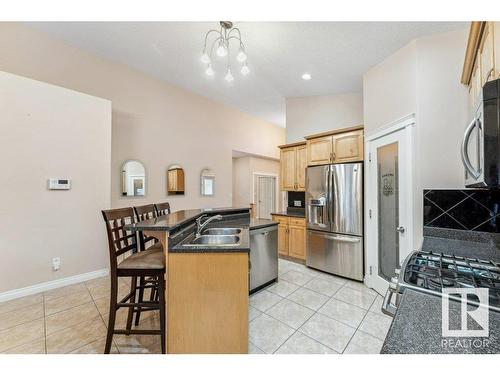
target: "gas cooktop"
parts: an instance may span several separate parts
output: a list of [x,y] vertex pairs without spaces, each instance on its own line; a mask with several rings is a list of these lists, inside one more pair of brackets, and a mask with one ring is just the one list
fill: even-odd
[[445,254],[429,251],[419,251],[412,254],[407,261],[404,269],[404,280],[405,284],[424,290],[437,292],[441,292],[443,288],[488,288],[490,297],[489,300],[490,308],[496,310],[500,310],[500,264],[496,262]]

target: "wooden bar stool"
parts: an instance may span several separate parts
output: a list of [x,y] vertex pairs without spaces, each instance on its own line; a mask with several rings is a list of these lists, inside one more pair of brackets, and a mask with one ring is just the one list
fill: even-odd
[[[104,210],[102,212],[106,225],[109,246],[111,286],[110,307],[108,327],[105,349],[105,355],[110,352],[113,334],[124,334],[161,335],[161,352],[165,354],[165,281],[164,277],[165,271],[165,257],[162,251],[138,251],[137,237],[135,232],[123,230],[125,225],[136,222],[133,208],[122,208],[118,209]],[[160,330],[153,330],[131,329],[132,314],[139,311],[140,307],[142,311],[149,310],[160,310]],[[135,302],[137,289],[158,287],[158,299],[154,301]],[[131,292],[118,302],[118,277],[132,277]],[[116,311],[122,307],[129,308],[129,315],[126,329],[115,329]],[[147,278],[155,279],[155,285],[137,285],[137,278]],[[119,263],[118,261],[119,256],[131,254]]]
[[[158,251],[163,252],[161,244],[155,237],[147,236],[141,231],[138,232],[139,238],[140,251]],[[138,206],[134,207],[134,211],[139,222],[157,217],[157,212],[154,204],[147,204],[149,205]],[[139,285],[143,286],[147,286],[153,283],[153,287],[151,288],[149,301],[154,301],[158,299],[158,290],[154,285],[157,281],[153,278],[139,277]],[[140,306],[137,310],[135,317],[135,326],[139,325],[142,308]],[[144,302],[144,290],[147,288],[143,288],[139,288],[139,294],[138,298],[139,302]]]
[[[156,208],[154,204],[147,204],[149,205],[138,206],[134,207],[134,211],[137,217],[137,221],[142,221],[153,218],[157,218],[157,212]],[[158,244],[158,240],[156,238],[149,236],[145,236],[141,230],[139,233],[140,249],[142,251],[154,246],[156,244]],[[158,245],[155,246],[158,247]]]
[[157,216],[162,216],[171,213],[170,206],[168,202],[163,202],[165,203],[159,203],[154,205],[156,209],[157,213]]

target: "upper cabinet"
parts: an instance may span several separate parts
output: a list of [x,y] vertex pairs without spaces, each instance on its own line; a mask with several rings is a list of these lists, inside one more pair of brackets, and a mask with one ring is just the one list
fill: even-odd
[[309,139],[307,142],[308,165],[315,165],[328,164],[332,162],[333,158],[333,136],[324,136],[317,138]]
[[335,163],[341,163],[358,161],[362,161],[364,156],[363,145],[363,127],[360,126],[351,128],[340,129],[330,132],[306,137],[307,141],[307,152],[308,160],[307,165],[311,166]]
[[472,117],[474,113],[484,84],[489,81],[500,77],[500,22],[495,22],[473,21],[471,24],[462,73],[461,82],[468,86],[468,97],[469,115]]
[[306,144],[296,147],[296,160],[297,164],[296,171],[296,175],[297,191],[305,191],[305,176],[307,165],[307,148]]
[[280,146],[281,151],[280,152],[281,190],[288,191],[305,191],[305,172],[307,165],[307,151],[305,142],[301,143],[297,143]]

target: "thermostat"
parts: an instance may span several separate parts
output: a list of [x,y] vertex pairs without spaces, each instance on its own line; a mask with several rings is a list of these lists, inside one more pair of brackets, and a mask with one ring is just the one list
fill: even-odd
[[49,179],[48,182],[48,186],[49,190],[69,190],[71,187],[71,180],[67,179]]

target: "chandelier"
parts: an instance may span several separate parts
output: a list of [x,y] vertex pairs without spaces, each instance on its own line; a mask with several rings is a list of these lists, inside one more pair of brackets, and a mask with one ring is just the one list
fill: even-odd
[[[245,76],[249,74],[250,70],[247,65],[247,57],[244,45],[241,39],[241,34],[239,28],[233,27],[233,23],[229,21],[220,21],[220,30],[213,29],[208,31],[205,36],[205,40],[201,60],[206,66],[205,73],[209,76],[213,76],[215,72],[212,67],[212,58],[214,50],[218,58],[225,59],[226,67],[224,79],[228,82],[232,82],[234,79],[231,68],[230,59],[231,56],[230,43],[233,39],[238,45],[238,52],[236,56],[236,59],[241,65],[240,73]],[[211,35],[216,36],[208,49],[207,44]]]

